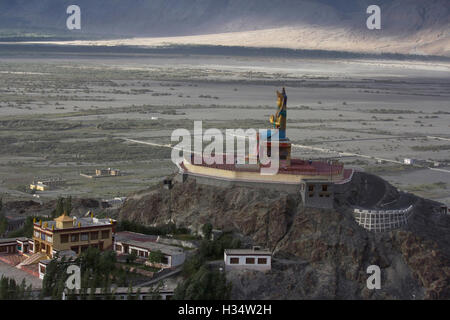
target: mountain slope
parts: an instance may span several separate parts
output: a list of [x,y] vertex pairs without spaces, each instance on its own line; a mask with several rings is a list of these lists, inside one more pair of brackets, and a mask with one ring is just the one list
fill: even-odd
[[[244,299],[308,299],[312,298],[339,299],[450,299],[450,216],[431,212],[437,204],[408,194],[402,195],[385,181],[372,175],[357,173],[345,195],[338,197],[335,209],[324,210],[309,208],[303,208],[300,197],[273,191],[234,187],[229,189],[199,185],[191,180],[183,184],[177,183],[171,191],[162,188],[130,197],[120,211],[120,218],[135,221],[145,225],[164,224],[173,219],[177,225],[199,230],[204,223],[211,222],[215,228],[231,231],[243,237],[243,243],[266,246],[274,252],[276,260],[271,272],[267,275],[256,272],[234,272],[226,274],[233,283],[233,298]],[[373,205],[387,197],[396,198],[399,206],[413,201],[416,209],[406,229],[375,235],[356,225],[350,209],[351,205]],[[382,289],[375,292],[366,289],[366,268],[373,264],[380,266],[382,273]]]
[[[371,31],[366,28],[366,8],[373,2],[366,0],[318,0],[314,1],[298,0],[138,0],[131,1],[109,0],[80,0],[76,3],[81,7],[82,19],[82,30],[70,33],[66,29],[65,23],[67,15],[64,11],[72,1],[48,0],[5,0],[0,3],[0,27],[3,32],[8,29],[20,29],[32,32],[47,30],[78,36],[82,34],[102,34],[109,37],[113,36],[162,37],[202,35],[212,35],[201,38],[175,39],[163,40],[174,43],[192,43],[273,47],[278,46],[302,49],[326,49],[335,50],[450,55],[450,3],[446,0],[411,0],[377,1],[381,8],[382,29]],[[155,40],[151,39],[135,44],[146,45],[154,44]],[[218,40],[214,34],[236,32],[239,34],[230,34],[220,35]]]

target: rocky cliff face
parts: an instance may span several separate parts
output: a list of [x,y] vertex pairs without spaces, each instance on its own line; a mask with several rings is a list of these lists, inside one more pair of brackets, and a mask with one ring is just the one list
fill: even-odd
[[[171,191],[161,188],[130,197],[120,211],[120,218],[137,221],[147,225],[167,223],[171,219],[178,225],[198,231],[205,222],[211,222],[215,228],[232,231],[246,239],[248,243],[266,246],[273,250],[275,259],[271,273],[248,272],[229,272],[228,277],[233,283],[233,297],[239,299],[368,299],[372,298],[407,299],[450,299],[450,216],[434,213],[435,203],[409,195],[401,195],[385,181],[375,176],[359,173],[349,185],[344,193],[337,196],[335,209],[327,210],[304,208],[298,196],[271,191],[236,187],[229,189],[200,185],[193,181],[175,184]],[[415,201],[415,210],[408,226],[402,230],[379,234],[370,233],[357,225],[352,216],[351,205],[378,207],[395,197],[399,206],[408,201]],[[367,267],[374,264],[382,269],[382,289],[374,291],[366,289]]]

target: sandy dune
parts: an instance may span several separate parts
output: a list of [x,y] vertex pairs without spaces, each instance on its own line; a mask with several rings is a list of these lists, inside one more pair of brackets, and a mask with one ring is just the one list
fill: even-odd
[[450,35],[449,31],[435,32],[422,31],[410,37],[392,36],[382,36],[375,31],[371,32],[353,32],[346,28],[327,28],[315,26],[300,26],[298,27],[285,27],[251,31],[172,37],[141,37],[121,39],[91,41],[87,40],[50,42],[54,44],[112,46],[124,45],[130,46],[142,46],[185,45],[211,45],[230,46],[263,47],[298,49],[312,49],[346,51],[372,53],[391,53],[414,54],[437,55],[450,56]]

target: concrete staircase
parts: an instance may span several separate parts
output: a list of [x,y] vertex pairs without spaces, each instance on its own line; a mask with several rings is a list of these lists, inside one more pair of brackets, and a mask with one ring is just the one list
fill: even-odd
[[35,264],[44,259],[47,258],[46,254],[41,252],[39,252],[33,254],[23,261],[17,265],[17,269],[18,267],[19,269],[23,266],[32,265],[30,264]]

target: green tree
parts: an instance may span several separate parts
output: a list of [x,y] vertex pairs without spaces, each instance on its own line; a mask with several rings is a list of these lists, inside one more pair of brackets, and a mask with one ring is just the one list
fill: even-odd
[[133,293],[133,289],[131,284],[130,282],[128,289],[127,296],[127,300],[134,300]]
[[25,299],[26,291],[26,283],[25,279],[22,279],[22,281],[19,287],[18,286],[18,291],[17,298],[19,299],[23,299],[21,300]]
[[188,278],[178,285],[174,293],[174,299],[179,300],[225,300],[230,299],[231,291],[231,283],[227,282],[225,275],[221,272],[209,270],[204,264],[192,277]]
[[8,224],[7,218],[5,217],[3,213],[0,212],[0,237],[3,236],[6,232]]
[[1,279],[0,280],[0,300],[7,300],[9,297],[9,282],[8,278],[2,275]]
[[138,288],[135,295],[134,300],[139,300],[139,299],[141,292],[141,288]]
[[187,259],[183,265],[182,270],[182,274],[186,279],[194,274],[195,274],[204,263],[205,261],[203,256],[199,255],[195,255],[190,258]]
[[6,218],[2,212],[3,205],[2,198],[0,198],[0,236],[4,235],[7,229],[8,223],[7,219]]
[[212,240],[207,240],[205,239],[201,241],[199,248],[199,255],[206,259],[212,260],[219,259],[223,257],[223,253],[225,249],[231,249],[240,248],[241,244],[239,239],[234,239],[232,235],[227,233],[221,235],[218,239]]
[[52,218],[54,218],[60,216],[64,213],[64,198],[62,197],[58,197],[56,207],[52,213]]
[[93,300],[95,299],[95,295],[96,287],[95,282],[93,279],[91,282],[90,289],[88,297],[88,300]]
[[132,253],[127,255],[126,258],[126,263],[135,263],[133,262],[137,259],[137,255],[136,252],[132,252]]
[[161,294],[160,293],[161,290],[164,286],[164,281],[162,280],[160,281],[159,281],[157,285],[150,288],[149,292],[147,293],[150,295],[150,299],[153,300],[161,300],[162,298]]
[[64,200],[64,206],[63,204],[64,210],[64,212],[68,215],[70,215],[72,211],[72,197],[70,196]]
[[213,227],[211,223],[207,223],[202,226],[202,230],[204,237],[204,239],[210,240],[211,238],[212,231]]
[[26,289],[24,299],[27,300],[31,300],[33,299],[32,292],[32,286],[33,285],[29,284]]
[[149,255],[149,261],[153,263],[161,263],[164,257],[164,254],[160,251],[162,250],[159,250],[155,251],[151,251]]
[[18,289],[15,279],[10,278],[9,280],[8,291],[9,296],[8,299],[15,300],[17,299]]
[[28,216],[25,221],[24,225],[22,228],[9,233],[9,237],[13,238],[20,237],[26,237],[31,238],[33,233],[33,221],[34,217],[38,222],[39,220],[44,221],[51,220],[51,218],[36,216]]
[[60,300],[62,299],[62,295],[65,288],[65,277],[59,277],[57,281],[56,286],[53,287],[52,292],[52,300]]
[[42,285],[42,292],[44,296],[48,296],[52,294],[53,292],[53,288],[55,287],[57,278],[58,276],[58,267],[56,259],[53,259],[47,266]]

